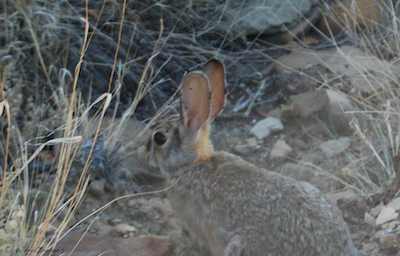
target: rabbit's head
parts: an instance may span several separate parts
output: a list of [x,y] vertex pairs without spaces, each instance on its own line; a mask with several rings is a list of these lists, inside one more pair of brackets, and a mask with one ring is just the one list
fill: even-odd
[[206,161],[212,157],[213,153],[213,146],[209,139],[209,134],[210,124],[223,109],[225,96],[224,91],[225,82],[224,67],[222,63],[214,59],[204,65],[202,70],[193,71],[185,75],[181,83],[181,94],[180,98],[181,106],[180,116],[176,118],[163,119],[157,126],[151,129],[151,133],[146,144],[146,153],[149,164],[159,168],[162,173],[169,177],[179,175],[179,168],[185,166],[198,162]]

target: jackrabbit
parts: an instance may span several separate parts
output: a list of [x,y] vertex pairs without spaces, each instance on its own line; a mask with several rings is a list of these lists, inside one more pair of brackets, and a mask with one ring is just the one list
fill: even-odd
[[159,125],[154,127],[145,147],[145,153],[149,164],[158,168],[168,180],[178,178],[177,184],[169,191],[168,196],[177,215],[186,224],[189,231],[207,251],[205,255],[222,256],[305,256],[342,256],[359,255],[353,244],[347,227],[342,218],[338,209],[329,203],[319,191],[312,185],[259,168],[235,155],[223,151],[215,152],[209,138],[210,124],[224,107],[224,96],[225,77],[223,64],[216,60],[210,60],[201,70],[191,72],[184,76],[182,83],[181,106],[180,118],[161,121]]

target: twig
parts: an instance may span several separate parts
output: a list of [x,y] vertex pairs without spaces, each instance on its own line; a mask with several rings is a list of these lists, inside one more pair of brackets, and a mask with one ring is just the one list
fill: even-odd
[[253,95],[245,113],[245,116],[249,116],[250,112],[251,114],[252,109],[254,106],[257,99],[261,94],[264,90],[267,84],[266,79],[262,79],[260,83],[261,83],[259,87],[258,88],[257,92]]
[[121,19],[119,29],[116,50],[114,56],[114,60],[111,73],[109,79],[108,88],[108,92],[111,92],[111,87],[115,71],[116,66],[118,59],[121,42],[122,37],[122,33],[124,24],[126,8],[126,0],[124,0],[123,4],[122,9]]

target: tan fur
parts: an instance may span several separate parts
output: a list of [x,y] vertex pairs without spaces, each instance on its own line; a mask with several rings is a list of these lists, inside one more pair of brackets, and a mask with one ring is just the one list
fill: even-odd
[[213,155],[214,153],[214,149],[211,141],[209,137],[210,128],[210,124],[205,124],[199,131],[197,136],[197,140],[195,144],[196,159],[195,162],[201,162],[209,160]]
[[[338,209],[334,206],[312,185],[294,180],[255,166],[237,156],[221,151],[215,153],[209,136],[210,124],[215,117],[211,115],[205,120],[203,114],[209,109],[207,100],[201,101],[196,96],[207,94],[203,83],[193,83],[202,79],[188,83],[181,99],[186,107],[180,117],[189,121],[173,125],[177,129],[166,129],[165,136],[168,140],[164,143],[149,138],[148,159],[155,158],[160,171],[168,179],[178,178],[178,182],[167,193],[172,206],[175,210],[176,216],[185,223],[192,237],[205,250],[202,255],[219,256],[344,256],[359,256],[352,243],[350,235]],[[223,68],[215,68],[221,65],[216,63],[209,73],[220,72],[211,83],[211,88],[223,79]],[[216,107],[213,113],[218,114],[223,106],[224,97],[211,97],[211,105]]]

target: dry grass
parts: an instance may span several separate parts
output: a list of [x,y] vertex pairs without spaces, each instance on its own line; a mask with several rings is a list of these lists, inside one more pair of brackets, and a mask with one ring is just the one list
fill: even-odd
[[[399,72],[399,27],[400,21],[398,17],[400,4],[393,5],[392,1],[384,1],[379,4],[379,8],[372,19],[368,20],[356,15],[358,6],[354,3],[362,1],[353,1],[352,9],[341,6],[342,17],[333,16],[335,23],[340,25],[343,32],[351,39],[353,44],[364,52],[364,56],[350,56],[338,45],[336,49],[350,69],[355,70],[351,76],[360,80],[363,87],[359,88],[354,85],[348,90],[343,91],[352,100],[356,110],[346,112],[352,120],[351,124],[354,129],[354,141],[358,143],[356,150],[347,153],[348,164],[342,168],[339,179],[342,184],[355,190],[365,196],[381,192],[386,189],[396,174],[394,160],[399,155],[400,143],[400,124],[399,120],[400,106]],[[337,90],[343,90],[343,85],[349,82],[341,82],[343,74],[337,73],[335,78],[330,81],[321,81],[321,85]],[[339,42],[333,41],[333,43],[339,45]],[[376,16],[380,12],[382,16]]]
[[[399,11],[399,5],[394,5],[391,1],[387,1],[380,6],[384,14],[384,20],[379,24],[375,24],[376,29],[372,31],[366,31],[360,34],[359,40],[361,48],[371,56],[379,56],[381,63],[376,61],[376,69],[372,70],[366,70],[358,67],[360,76],[365,80],[365,85],[370,88],[368,94],[356,98],[361,110],[349,114],[354,115],[353,126],[355,129],[355,133],[367,147],[369,153],[362,154],[361,162],[365,170],[358,174],[372,186],[363,186],[365,192],[381,192],[386,189],[395,176],[395,159],[399,156],[400,142],[400,127],[399,116],[400,106],[399,95],[400,97],[398,66],[399,56],[398,52],[399,46],[399,27],[400,21],[398,17]],[[366,184],[366,182],[359,182],[359,184]],[[350,58],[349,63],[353,64]]]
[[[73,217],[81,202],[89,183],[89,172],[96,144],[101,134],[106,139],[107,151],[125,155],[126,148],[118,143],[127,120],[142,106],[141,113],[152,114],[173,95],[181,74],[190,67],[194,67],[213,55],[223,58],[232,76],[228,77],[229,84],[238,84],[259,76],[257,70],[267,62],[276,51],[261,40],[256,40],[248,44],[214,32],[212,24],[197,14],[185,4],[181,9],[159,4],[137,1],[133,4],[128,1],[80,1],[15,1],[7,0],[1,7],[0,30],[5,31],[0,37],[0,41],[5,42],[6,47],[0,50],[0,57],[12,55],[14,59],[6,66],[0,66],[0,110],[2,126],[6,128],[2,137],[2,174],[0,196],[0,255],[45,255],[46,251],[53,250],[58,241],[70,231],[70,224],[76,226],[90,219],[116,201],[138,195],[129,195],[117,198],[100,208],[94,213],[75,223]],[[369,95],[350,95],[360,110],[351,112],[356,135],[370,150],[349,154],[350,163],[347,167],[351,179],[334,178],[363,194],[369,194],[380,190],[388,184],[393,177],[393,157],[399,155],[400,141],[400,124],[397,117],[400,112],[398,77],[391,69],[378,75],[372,70],[367,70],[355,60],[344,55],[344,57],[373,90]],[[388,14],[389,23],[374,30],[363,33],[350,22],[345,30],[356,43],[371,54],[383,58],[394,68],[398,66],[399,33],[396,6],[382,6]],[[50,186],[51,192],[44,196],[39,189],[33,188],[32,163],[48,146],[55,146],[58,152],[54,160],[55,174]],[[79,178],[67,193],[66,185],[72,171],[79,173]],[[106,112],[114,119],[119,115],[118,122],[112,122],[105,130],[101,129]],[[90,149],[84,160],[80,160],[82,142],[90,140]],[[74,170],[76,161],[81,161],[80,170]],[[136,12],[141,13],[143,20],[138,20]],[[331,86],[329,82],[321,81],[324,85]],[[251,75],[243,78],[243,73]]]
[[[16,72],[25,70],[16,68],[17,62],[1,68],[0,91],[0,113],[6,122],[3,136],[4,140],[2,147],[4,156],[2,160],[2,173],[0,197],[0,216],[4,222],[0,229],[0,255],[44,255],[52,251],[71,223],[74,214],[81,202],[89,181],[89,176],[88,172],[91,165],[93,151],[100,133],[103,118],[113,99],[119,91],[111,89],[112,81],[110,77],[110,92],[100,96],[90,106],[83,110],[79,98],[78,88],[85,57],[94,34],[90,33],[89,14],[89,9],[87,5],[85,15],[81,22],[84,26],[84,33],[78,61],[73,74],[68,73],[65,69],[60,69],[63,81],[67,76],[71,78],[69,93],[63,100],[67,107],[58,120],[57,124],[62,126],[56,129],[58,138],[51,139],[36,145],[36,150],[32,152],[26,149],[24,140],[14,127],[15,117],[7,97],[4,93],[4,85],[10,78],[6,71],[10,70]],[[33,72],[42,73],[45,78],[44,82],[47,86],[54,87],[59,86],[52,81],[50,71],[53,67],[47,63],[48,57],[43,56],[43,38],[39,39],[37,31],[33,24],[34,19],[30,15],[34,8],[40,8],[46,6],[38,1],[36,6],[30,6],[22,1],[17,1],[14,6],[16,11],[13,15],[21,14],[32,40],[32,46],[36,53],[39,62],[37,66],[33,66]],[[52,181],[48,195],[41,199],[45,202],[40,202],[39,196],[32,187],[33,181],[30,172],[35,171],[30,165],[41,153],[48,146],[56,146],[59,150],[54,160],[55,177]],[[74,163],[78,157],[81,143],[84,138],[82,132],[89,119],[97,120],[95,132],[91,138],[91,146],[80,172],[80,177],[74,186],[71,193],[67,193],[66,184]],[[125,116],[130,117],[148,90],[147,79],[152,76],[147,74],[148,67],[152,63],[150,59],[144,72],[134,101]],[[16,138],[21,144],[17,145],[12,159],[8,159],[10,148],[10,137]],[[114,60],[113,71],[119,60],[117,47]],[[88,116],[92,109],[98,110],[90,119]],[[11,25],[15,24],[12,20],[6,19]],[[60,18],[48,16],[49,20]],[[124,14],[121,19],[121,28],[124,20]]]
[[[353,71],[346,73],[343,69],[336,73],[337,69],[324,62],[323,55],[315,51],[305,50],[305,56],[309,54],[333,73],[324,78],[308,77],[312,80],[316,80],[321,87],[341,91],[352,100],[355,110],[346,111],[354,131],[353,141],[356,146],[355,150],[346,152],[347,164],[341,167],[341,171],[334,165],[335,170],[328,170],[310,163],[301,163],[309,166],[318,173],[328,177],[366,197],[384,191],[395,177],[395,159],[399,156],[400,142],[400,128],[399,115],[400,111],[399,64],[400,22],[399,18],[400,4],[389,1],[383,1],[379,3],[372,1],[355,1],[344,1],[352,4],[348,5],[339,4],[334,11],[336,15],[329,16],[331,27],[323,27],[324,31],[320,31],[320,27],[312,25],[313,29],[321,34],[323,39],[341,57],[340,64]],[[334,38],[340,33],[345,34],[350,47],[361,49],[363,54],[349,55],[349,51],[344,51],[341,38]],[[366,6],[356,6],[361,2],[368,2],[373,3],[374,12],[372,16],[363,8]],[[348,79],[357,79],[362,88],[349,83]],[[309,76],[300,71],[286,67],[286,69],[304,76]],[[363,11],[367,13],[367,17],[362,15]],[[339,175],[333,177],[332,172]]]

